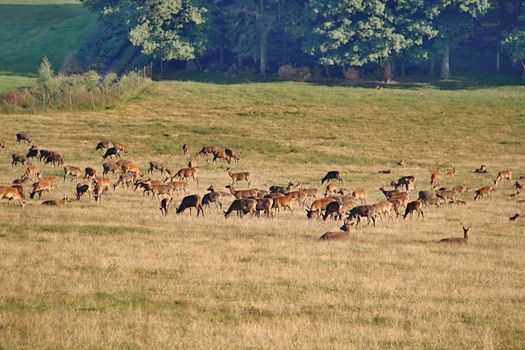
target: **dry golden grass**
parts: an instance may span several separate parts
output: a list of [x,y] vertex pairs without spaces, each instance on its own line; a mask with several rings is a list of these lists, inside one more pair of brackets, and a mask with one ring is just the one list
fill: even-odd
[[[511,184],[503,180],[490,199],[474,202],[472,192],[465,196],[468,206],[425,209],[425,220],[400,220],[352,231],[347,243],[317,243],[322,233],[339,228],[339,223],[307,220],[301,207],[272,219],[225,219],[214,206],[204,219],[186,214],[177,217],[174,208],[166,219],[161,217],[157,201],[136,192],[120,189],[103,197],[100,203],[85,199],[60,208],[46,208],[31,200],[24,209],[2,201],[0,208],[0,348],[419,348],[436,349],[451,348],[516,349],[525,347],[525,237],[523,220],[508,222],[508,216],[523,210],[524,204],[510,198]],[[119,108],[102,112],[2,116],[0,138],[10,141],[10,152],[0,157],[0,181],[5,184],[22,174],[22,167],[11,169],[9,154],[25,152],[27,146],[15,145],[14,136],[19,130],[27,132],[37,145],[62,152],[68,165],[93,166],[101,172],[102,157],[94,149],[98,140],[106,138],[123,142],[131,148],[127,157],[147,168],[148,160],[163,160],[174,170],[186,165],[180,146],[188,142],[194,155],[203,145],[229,146],[239,152],[242,161],[231,166],[234,171],[251,171],[253,187],[265,188],[293,180],[321,188],[319,180],[327,170],[340,169],[347,191],[364,186],[372,203],[383,198],[378,188],[403,175],[417,175],[417,190],[429,188],[431,171],[453,165],[459,173],[453,177],[442,175],[442,186],[464,184],[473,189],[490,184],[498,170],[510,168],[516,176],[524,175],[525,89],[507,88],[468,91],[410,90],[373,90],[280,83],[229,85],[186,83],[157,83],[151,88],[151,94]],[[207,165],[200,159],[200,187],[192,184],[192,192],[203,194],[210,183],[220,188],[230,182],[225,163]],[[458,246],[437,244],[439,238],[462,235],[460,223],[472,224],[470,244]],[[64,193],[73,194],[74,182],[68,182],[46,198],[61,198]],[[47,175],[62,175],[62,169],[39,165]],[[471,171],[485,163],[490,174],[478,176]],[[394,165],[402,158],[408,163],[403,169]],[[376,173],[387,167],[393,169],[390,175]]]

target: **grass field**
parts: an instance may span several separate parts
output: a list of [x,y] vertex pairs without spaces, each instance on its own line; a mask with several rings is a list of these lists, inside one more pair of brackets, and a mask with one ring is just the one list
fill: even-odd
[[[215,207],[202,218],[173,212],[164,220],[158,209],[158,201],[143,197],[139,192],[120,189],[103,197],[100,203],[85,199],[60,208],[43,208],[35,199],[22,208],[1,201],[0,223],[0,348],[321,348],[516,349],[525,348],[525,221],[508,222],[509,215],[523,212],[523,204],[510,197],[511,183],[503,181],[489,199],[473,202],[473,192],[463,197],[469,205],[425,209],[425,219],[387,222],[352,230],[348,242],[331,244],[318,243],[319,235],[338,228],[341,223],[307,220],[301,207],[273,218],[225,218]],[[11,168],[9,154],[25,152],[28,147],[14,143],[16,132],[26,131],[38,146],[62,152],[68,165],[101,167],[102,159],[94,146],[105,138],[125,143],[131,150],[125,157],[139,163],[145,172],[149,160],[164,160],[172,170],[186,165],[180,146],[188,142],[194,155],[205,144],[234,148],[242,159],[231,168],[252,173],[252,187],[264,188],[292,180],[320,188],[319,179],[329,170],[340,169],[347,192],[361,186],[368,191],[370,203],[383,199],[379,187],[402,175],[416,175],[418,190],[429,188],[430,173],[439,167],[455,166],[458,174],[441,178],[441,186],[464,184],[473,189],[490,184],[498,170],[511,169],[515,178],[525,174],[525,87],[507,87],[450,91],[424,87],[412,89],[364,89],[292,83],[216,84],[188,82],[155,83],[147,94],[117,109],[98,112],[2,116],[0,139],[7,140],[10,150],[0,157],[0,181],[7,184],[23,172],[21,166]],[[199,159],[200,186],[191,183],[191,192],[203,194],[210,183],[220,188],[229,183],[224,164],[208,164]],[[471,241],[465,246],[447,246],[436,243],[440,238],[462,235],[461,223],[472,224]],[[72,196],[75,182],[59,183],[59,189],[45,198]],[[38,164],[46,175],[61,175],[63,170]],[[478,175],[471,171],[484,163],[490,174]],[[408,163],[403,169],[394,165],[402,158]],[[390,167],[392,174],[376,173]]]

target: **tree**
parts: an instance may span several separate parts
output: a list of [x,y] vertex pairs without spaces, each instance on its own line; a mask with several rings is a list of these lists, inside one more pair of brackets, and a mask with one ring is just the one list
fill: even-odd
[[522,76],[523,83],[525,80],[525,0],[522,6],[523,15],[519,17],[519,22],[516,28],[509,32],[503,34],[503,38],[501,43],[502,49],[515,63],[520,63],[523,69]]
[[442,54],[441,70],[440,79],[450,79],[451,75],[450,70],[450,53],[451,45],[460,38],[470,33],[473,27],[473,19],[486,12],[490,6],[489,0],[441,0],[437,1],[433,1],[430,12],[433,24],[438,33],[434,43],[434,49]]
[[206,30],[205,23],[206,9],[192,0],[81,0],[86,6],[113,21],[123,22],[128,30],[128,37],[133,44],[141,47],[143,53],[167,60],[179,59],[184,60],[194,59],[199,54],[203,52],[206,46]]
[[392,80],[392,59],[413,46],[422,45],[424,39],[434,35],[427,13],[424,1],[398,1],[376,0],[365,1],[357,0],[308,0],[305,12],[309,22],[310,29],[309,34],[305,39],[304,48],[307,53],[317,56],[319,62],[325,65],[340,65],[361,66],[370,62],[382,64],[386,81]]

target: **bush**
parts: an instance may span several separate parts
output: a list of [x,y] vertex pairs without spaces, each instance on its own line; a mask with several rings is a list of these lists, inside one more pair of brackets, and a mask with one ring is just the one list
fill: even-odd
[[312,76],[311,71],[309,67],[302,67],[296,68],[292,66],[287,64],[288,65],[281,66],[278,71],[278,78],[282,80],[286,80],[303,81],[310,79]]

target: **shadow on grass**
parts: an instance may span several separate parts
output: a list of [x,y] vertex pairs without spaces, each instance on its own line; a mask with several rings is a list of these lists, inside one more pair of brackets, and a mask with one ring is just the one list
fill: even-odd
[[[333,79],[311,80],[305,81],[305,83],[326,86],[341,86],[367,88],[375,89],[379,88],[409,90],[429,89],[448,90],[472,90],[508,86],[519,86],[523,85],[519,77],[511,75],[494,74],[473,75],[459,76],[449,80],[429,79],[429,76],[412,76],[400,79],[390,84],[384,82],[379,80],[361,80],[354,82],[342,79]],[[250,76],[246,77],[230,75],[222,72],[214,72],[204,73],[200,72],[194,73],[179,72],[177,73],[171,73],[159,80],[168,80],[187,81],[228,85],[233,84],[277,83],[286,81],[277,79],[276,75],[260,76]]]

